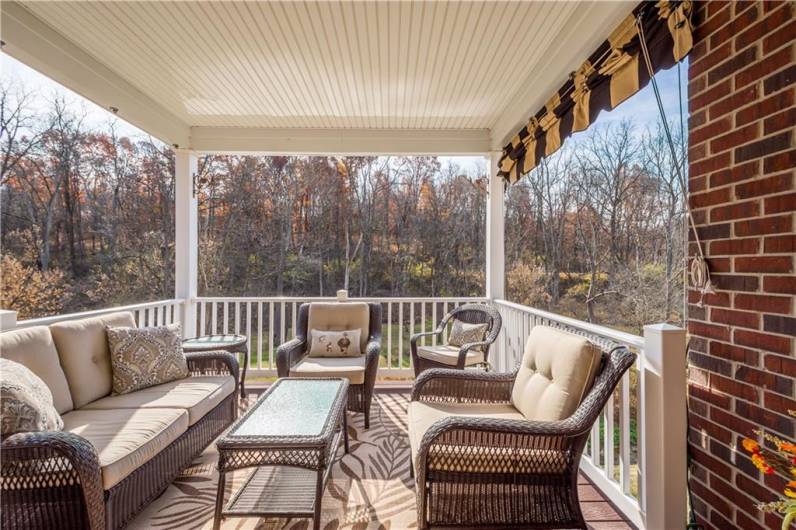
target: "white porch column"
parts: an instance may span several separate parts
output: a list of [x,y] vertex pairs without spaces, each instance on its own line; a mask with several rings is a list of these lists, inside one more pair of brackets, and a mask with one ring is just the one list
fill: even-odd
[[192,151],[178,148],[175,152],[175,297],[186,300],[182,313],[182,328],[184,337],[188,338],[196,336],[196,309],[195,300],[197,296],[198,272],[198,215],[197,200],[193,195],[193,177],[197,170],[197,155]]
[[505,273],[504,216],[504,181],[497,176],[498,162],[501,155],[500,151],[493,151],[488,154],[489,165],[488,172],[489,179],[486,216],[486,298],[491,300],[504,298]]
[[0,310],[0,331],[6,331],[11,330],[16,328],[18,311],[10,310]]
[[665,323],[644,326],[644,345],[640,379],[640,395],[641,399],[640,430],[643,442],[639,479],[641,507],[646,529],[683,528],[687,521],[687,479],[686,376],[686,330]]

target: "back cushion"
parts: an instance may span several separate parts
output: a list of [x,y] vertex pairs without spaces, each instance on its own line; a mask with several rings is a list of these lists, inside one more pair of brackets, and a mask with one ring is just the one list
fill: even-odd
[[106,331],[106,327],[134,327],[135,323],[131,312],[121,312],[102,316],[52,324],[50,328],[70,389],[75,408],[79,408],[87,404],[110,394],[112,389],[112,369]]
[[553,421],[566,419],[574,412],[590,388],[601,362],[601,350],[583,337],[546,326],[536,326],[532,330],[526,342],[524,354],[512,391],[512,403],[528,420]]
[[73,410],[74,406],[68,383],[49,329],[43,325],[34,327],[6,332],[0,334],[0,355],[4,358],[18,363],[26,367],[42,380],[47,386],[52,394],[54,407],[60,415]]
[[369,331],[369,307],[367,303],[361,302],[346,302],[340,303],[330,302],[310,303],[307,335],[311,330],[328,331],[343,331],[355,329],[360,329],[360,352],[365,352]]

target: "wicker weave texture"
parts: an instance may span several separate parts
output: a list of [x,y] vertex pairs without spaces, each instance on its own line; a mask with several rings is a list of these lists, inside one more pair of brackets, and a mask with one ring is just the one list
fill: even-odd
[[[565,420],[548,422],[468,417],[449,417],[435,423],[423,436],[413,468],[417,472],[416,487],[419,527],[437,526],[548,528],[587,528],[580,509],[577,488],[577,476],[580,459],[592,427],[625,371],[634,363],[635,355],[622,346],[603,354],[601,369],[591,389],[574,414]],[[413,401],[465,403],[508,402],[515,375],[452,370],[429,370],[418,378],[411,397]]]
[[[5,529],[84,529],[97,530],[121,528],[163,491],[174,478],[236,417],[238,401],[237,385],[235,391],[167,447],[111,489],[103,492],[99,460],[95,449],[87,440],[75,434],[62,432],[21,433],[2,440],[2,464],[0,468],[0,491],[2,495],[0,526]],[[237,360],[228,352],[204,352],[186,355],[191,374],[230,374],[238,380]]]

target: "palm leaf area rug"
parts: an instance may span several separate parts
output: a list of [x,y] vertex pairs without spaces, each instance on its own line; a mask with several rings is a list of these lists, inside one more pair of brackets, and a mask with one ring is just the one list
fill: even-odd
[[[417,527],[414,482],[409,478],[410,453],[407,434],[406,414],[409,398],[408,393],[378,393],[374,397],[370,429],[364,430],[363,415],[349,412],[348,421],[350,452],[345,456],[341,445],[323,496],[321,528],[325,530],[346,529],[358,530],[375,529],[405,529]],[[217,484],[215,444],[211,444],[173,483],[127,527],[135,529],[212,529]],[[299,530],[313,527],[311,519],[266,519],[254,518],[227,518],[222,525],[222,529],[261,530]],[[228,475],[226,499],[237,489],[254,469],[240,470]],[[249,400],[257,399],[250,395]]]

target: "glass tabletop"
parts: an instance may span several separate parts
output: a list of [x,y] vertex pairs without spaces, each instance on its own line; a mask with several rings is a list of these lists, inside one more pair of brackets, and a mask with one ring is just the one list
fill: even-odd
[[183,340],[183,344],[188,345],[214,345],[234,343],[246,341],[246,336],[232,334],[230,335],[213,335],[197,337]]
[[321,434],[329,416],[331,408],[344,381],[339,379],[321,380],[305,379],[280,379],[271,392],[255,405],[255,409],[228,435],[232,437],[257,436],[316,436]]

